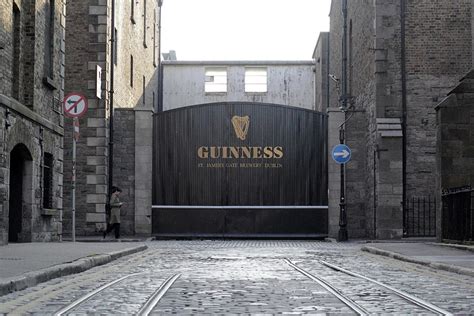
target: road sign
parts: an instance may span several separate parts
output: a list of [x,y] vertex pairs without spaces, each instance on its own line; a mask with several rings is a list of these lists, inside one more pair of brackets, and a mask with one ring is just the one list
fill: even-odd
[[87,98],[86,98],[81,94],[73,92],[73,93],[68,94],[65,98],[63,104],[64,114],[69,117],[74,118],[78,118],[83,116],[87,111],[88,107],[88,103]]
[[351,158],[351,151],[349,147],[344,144],[339,144],[334,147],[332,151],[332,157],[336,163],[340,164],[344,164],[348,162]]

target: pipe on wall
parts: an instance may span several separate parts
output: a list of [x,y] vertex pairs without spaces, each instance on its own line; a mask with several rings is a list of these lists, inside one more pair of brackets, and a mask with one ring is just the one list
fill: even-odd
[[406,32],[405,26],[406,6],[406,0],[400,0],[400,10],[401,32],[400,38],[401,42],[401,58],[400,62],[401,68],[402,101],[402,167],[402,195],[403,216],[405,216],[405,202],[407,199],[407,190],[406,186],[407,182],[406,174],[407,154],[407,95],[406,64],[406,48],[405,44]]

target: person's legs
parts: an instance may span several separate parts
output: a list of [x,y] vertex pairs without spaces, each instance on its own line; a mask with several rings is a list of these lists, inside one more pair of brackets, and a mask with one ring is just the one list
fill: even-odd
[[115,228],[115,238],[118,239],[120,238],[120,223],[116,223],[114,224]]
[[109,232],[113,229],[113,224],[111,225],[112,224],[107,224],[107,228],[106,229],[103,233],[103,238],[105,238]]

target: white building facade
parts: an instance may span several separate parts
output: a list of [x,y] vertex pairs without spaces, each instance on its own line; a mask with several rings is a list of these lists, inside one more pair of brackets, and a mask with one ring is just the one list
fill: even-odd
[[314,110],[314,61],[163,61],[163,111],[187,106],[217,102],[230,102],[234,101],[247,102],[272,103]]

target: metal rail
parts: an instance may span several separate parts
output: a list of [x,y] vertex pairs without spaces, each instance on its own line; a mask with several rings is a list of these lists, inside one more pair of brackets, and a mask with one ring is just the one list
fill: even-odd
[[323,279],[312,274],[299,267],[293,263],[289,259],[285,259],[285,262],[302,274],[316,282],[324,288],[329,292],[335,296],[352,310],[359,315],[369,315],[368,311],[356,303],[346,296],[339,292],[339,290],[331,285],[331,284]]
[[54,314],[55,316],[59,316],[63,315],[89,299],[94,296],[106,289],[117,283],[118,283],[130,277],[131,277],[143,274],[144,273],[133,273],[135,274],[130,274],[104,285],[95,290],[80,298],[66,306],[61,309]]
[[146,316],[150,314],[159,301],[166,293],[173,284],[181,275],[182,274],[175,274],[164,281],[161,286],[157,289],[149,299],[142,307],[138,312],[137,315],[144,316]]
[[195,206],[189,205],[152,205],[152,209],[217,209],[221,210],[234,209],[324,209],[322,210],[328,209],[328,206],[234,206],[205,206],[199,205]]
[[428,310],[435,313],[442,315],[453,315],[453,314],[428,302],[418,298],[405,292],[392,287],[370,278],[364,276],[359,274],[342,268],[324,261],[320,260],[319,262],[323,265],[340,272],[356,277],[361,278],[385,288],[395,293],[402,298],[418,306]]

